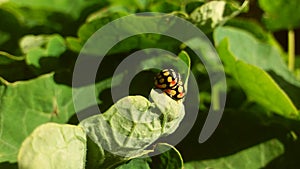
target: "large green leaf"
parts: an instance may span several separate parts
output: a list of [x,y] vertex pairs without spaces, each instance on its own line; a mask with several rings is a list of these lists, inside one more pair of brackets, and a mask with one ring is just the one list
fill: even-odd
[[[267,31],[262,27],[261,23],[256,20],[252,19],[253,18],[237,17],[239,18],[234,18],[227,22],[226,25],[232,26],[238,28],[243,29],[243,30],[248,32],[258,40],[269,44],[278,50],[279,50],[280,53],[284,53],[284,49],[283,48],[272,33]],[[286,54],[282,54],[280,55],[284,55]]]
[[77,126],[62,124],[51,123],[47,123],[38,127],[26,138],[21,147],[18,156],[18,165],[20,169],[57,169],[61,168],[68,169],[84,169],[85,164],[86,146],[86,134],[82,128]]
[[163,93],[159,93],[153,89],[151,92],[152,103],[142,96],[128,96],[120,100],[116,103],[103,114],[95,115],[84,120],[80,123],[85,129],[92,140],[100,147],[111,153],[129,158],[142,155],[152,150],[145,150],[147,147],[160,137],[164,135],[169,135],[175,131],[184,116],[184,107],[182,102],[175,101]]
[[26,1],[18,0],[12,0],[0,4],[0,8],[9,13],[10,18],[5,20],[16,22],[17,24],[11,26],[11,22],[7,22],[6,26],[9,26],[9,30],[4,32],[9,32],[11,37],[14,37],[10,40],[14,40],[17,42],[19,39],[20,35],[36,33],[39,34],[44,34],[48,33],[59,32],[70,35],[77,30],[77,25],[76,20],[77,20],[86,15],[86,13],[82,13],[93,5],[98,5],[100,8],[106,1],[90,0],[89,1],[83,0],[76,0],[72,1],[68,0],[60,0],[62,1],[52,0],[43,1],[35,0]]
[[223,169],[259,169],[264,167],[271,161],[277,157],[278,157],[284,153],[284,148],[282,144],[282,143],[275,139],[273,139],[268,141],[239,152],[235,154],[229,156],[223,157],[217,159],[213,159],[200,161],[196,161],[185,163],[184,168],[187,169],[200,169],[204,168]]
[[216,29],[214,33],[214,40],[217,47],[221,41],[225,38],[227,38],[229,43],[229,50],[236,58],[246,62],[247,63],[257,66],[267,71],[272,71],[290,83],[300,87],[300,82],[296,80],[296,79],[288,69],[286,64],[283,61],[278,50],[269,44],[261,42],[248,32],[237,28],[229,27],[221,27]]
[[1,102],[0,111],[0,126],[1,124],[0,133],[0,161],[6,161],[15,162],[16,160],[18,150],[23,140],[32,132],[34,128],[43,123],[51,121],[62,123],[67,122],[70,117],[74,114],[74,110],[72,102],[71,88],[63,85],[56,84],[54,80],[53,74],[48,74],[32,80],[20,82],[10,83],[3,80],[0,86],[0,104]]
[[[227,38],[229,42],[229,48],[230,52],[234,54],[234,56],[241,60],[245,61],[245,62],[250,64],[255,65],[267,71],[272,73],[273,78],[275,78],[276,82],[289,94],[296,103],[299,102],[298,97],[294,96],[294,93],[298,93],[297,90],[300,91],[300,81],[296,79],[296,77],[288,70],[287,66],[282,59],[281,54],[282,56],[282,51],[275,40],[271,36],[268,42],[262,42],[257,39],[251,34],[243,30],[231,27],[222,27],[215,30],[214,38],[215,42],[217,46],[223,38]],[[292,87],[286,87],[290,85]],[[290,90],[294,88],[296,90]]]
[[287,1],[283,0],[275,0],[277,1],[269,0],[259,0],[259,5],[264,11],[263,20],[268,29],[272,30],[273,31],[277,31],[283,29],[291,29],[298,28],[300,25],[300,15],[297,14],[298,9],[299,11],[300,5],[300,1],[298,0],[291,0]]
[[[148,16],[146,21],[143,16],[138,16],[134,19],[130,20],[121,17],[128,15],[128,13],[116,12],[107,16],[105,15],[94,19],[83,24],[78,31],[78,38],[72,37],[67,37],[67,44],[70,49],[77,52],[82,52],[82,53],[87,52],[94,55],[100,55],[103,53],[99,53],[99,49],[97,45],[92,45],[90,41],[89,42],[82,51],[81,50],[83,46],[87,41],[87,40],[92,40],[92,43],[95,44],[101,43],[103,48],[108,47],[105,45],[108,45],[110,50],[108,54],[124,53],[129,52],[132,50],[148,48],[154,47],[159,48],[164,48],[169,49],[176,45],[177,49],[179,45],[177,41],[169,37],[162,36],[157,34],[153,34],[149,33],[141,34],[142,31],[149,32],[158,31],[162,34],[168,30],[175,23],[171,21],[167,23],[164,22],[166,18],[171,17],[167,15],[160,17],[162,22],[160,26],[161,27],[157,27],[157,16]],[[116,19],[120,19],[114,23],[118,30],[116,31],[112,31],[106,36],[101,36],[101,38],[95,38],[100,34],[93,34],[100,29],[105,25],[109,27],[114,25],[106,25]],[[120,39],[120,35],[128,35],[128,33],[134,35],[125,39]],[[105,42],[118,42],[118,44],[114,46],[109,46],[111,43],[102,43]],[[92,36],[93,35],[93,39],[88,39]],[[149,28],[153,28],[153,30],[149,30]]]
[[246,93],[249,99],[258,103],[264,106],[268,110],[274,112],[283,116],[287,118],[299,119],[299,113],[293,103],[288,96],[278,85],[272,78],[269,74],[262,69],[254,65],[247,63],[232,53],[231,54],[230,45],[227,39],[225,39],[218,45],[217,49],[223,62],[225,63],[225,66],[229,73],[232,74],[236,81],[238,81],[241,87]]

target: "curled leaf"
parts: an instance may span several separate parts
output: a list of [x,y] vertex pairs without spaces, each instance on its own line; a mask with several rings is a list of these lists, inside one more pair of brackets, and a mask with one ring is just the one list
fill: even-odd
[[80,124],[86,131],[91,139],[99,146],[111,153],[125,157],[136,157],[147,153],[151,150],[146,150],[147,147],[156,141],[159,137],[173,133],[179,125],[184,116],[184,107],[182,102],[173,100],[163,93],[152,90],[150,95],[153,101],[152,103],[144,97],[140,96],[128,96],[120,100],[111,107],[104,113],[90,117],[82,121]]

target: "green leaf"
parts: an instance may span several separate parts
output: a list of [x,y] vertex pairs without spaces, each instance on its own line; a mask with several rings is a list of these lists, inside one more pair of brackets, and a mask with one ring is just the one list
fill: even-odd
[[210,1],[202,5],[194,10],[190,15],[190,19],[193,23],[199,27],[205,32],[210,32],[215,28],[220,25],[222,25],[228,21],[230,19],[234,17],[242,12],[247,9],[249,1],[245,0],[243,4],[240,6],[237,4],[232,2],[220,1]]
[[[288,70],[287,66],[282,59],[278,50],[269,44],[258,41],[255,37],[248,32],[237,28],[229,27],[221,27],[216,29],[214,33],[214,40],[217,47],[223,39],[227,38],[229,43],[228,50],[238,59],[261,68],[267,71],[272,71],[274,72],[288,82],[296,86],[300,87],[300,82],[296,80],[292,73]],[[219,54],[222,55],[222,53]]]
[[294,29],[299,27],[300,25],[300,15],[296,14],[295,12],[299,10],[300,6],[300,1],[298,0],[291,0],[287,1],[283,0],[275,0],[277,1],[269,0],[259,0],[259,6],[263,9],[265,13],[263,15],[263,21],[269,30],[274,31],[276,31],[284,29]]
[[81,49],[83,46],[83,44],[79,38],[71,37],[67,37],[66,40],[66,44],[69,50],[70,49],[72,51],[79,53]]
[[152,158],[158,158],[158,161],[153,161],[154,168],[159,169],[183,169],[183,160],[178,150],[174,147],[173,146],[166,143],[157,143],[159,144],[155,145],[155,151],[158,151],[162,153],[162,154],[159,155]]
[[222,60],[225,64],[226,68],[235,79],[239,83],[241,87],[246,93],[249,99],[255,101],[260,104],[264,106],[266,109],[288,118],[295,119],[299,119],[299,113],[294,105],[288,96],[278,85],[272,78],[269,74],[262,69],[254,65],[249,64],[242,60],[241,60],[232,53],[231,53],[228,40],[224,39],[217,48],[218,51]]
[[194,161],[186,163],[185,162],[184,168],[187,169],[200,169],[204,168],[223,169],[234,169],[232,168],[241,169],[258,169],[263,168],[271,161],[277,157],[278,157],[284,153],[284,147],[282,143],[275,139],[273,139],[255,146],[249,148],[232,155],[215,159],[206,160],[200,161]]
[[[241,60],[252,65],[254,65],[268,72],[280,87],[286,92],[293,102],[294,102],[295,106],[299,106],[299,101],[298,97],[300,89],[300,81],[289,71],[287,66],[282,57],[282,50],[274,40],[270,36],[270,41],[266,41],[262,42],[260,41],[247,31],[236,28],[226,26],[217,28],[214,33],[214,40],[217,47],[223,39],[224,40],[226,37],[229,43],[228,48],[229,52],[237,59]],[[224,53],[219,52],[220,56],[224,58],[228,56]]]
[[166,136],[173,133],[178,127],[185,114],[184,104],[183,106],[182,100],[176,101],[175,101],[171,98],[163,93],[158,92],[154,90],[152,90],[150,94],[152,100],[153,100],[154,106],[153,108],[149,110],[157,114],[157,108],[161,114],[162,114],[160,118],[162,118],[162,120],[160,120],[161,126],[161,134],[165,136]]
[[144,11],[146,8],[148,6],[153,2],[149,0],[136,0],[120,1],[110,0],[110,6],[115,7],[115,6],[122,7],[126,9],[128,10],[126,11],[136,12],[137,10],[140,11]]
[[3,50],[11,52],[15,50],[16,46],[15,44],[16,44],[21,36],[25,33],[24,28],[20,23],[19,17],[16,15],[14,15],[12,11],[14,10],[12,6],[7,7],[4,4],[8,3],[6,2],[0,2],[0,19],[1,17],[0,24],[0,35],[1,33],[0,42],[0,50]]
[[[145,70],[153,68],[157,68],[172,67],[178,72],[179,72],[181,76],[185,76],[184,77],[183,81],[188,82],[184,79],[187,77],[189,77],[191,61],[190,62],[190,58],[187,52],[185,51],[181,51],[178,55],[178,57],[175,56],[171,54],[162,52],[161,53],[157,52],[156,57],[151,57],[148,59],[144,59],[140,64],[142,69]],[[154,51],[153,49],[150,49],[149,52],[150,53]],[[145,49],[143,50],[147,52],[147,49]]]
[[151,168],[160,169],[183,169],[183,160],[179,152],[176,148],[169,144],[165,143],[159,143],[154,146],[154,149],[155,153],[159,153],[160,154],[154,156],[150,158],[151,157],[136,158],[131,160],[126,164],[121,165],[116,169],[142,169],[140,168],[150,169],[149,165],[150,163]]
[[227,25],[242,29],[243,30],[251,33],[251,35],[261,42],[265,43],[270,44],[273,48],[278,50],[281,56],[285,56],[286,55],[284,49],[271,32],[266,31],[258,21],[251,18],[244,18],[238,17],[240,18],[235,18],[227,22],[226,25]]
[[24,54],[26,54],[26,60],[27,64],[35,66],[36,68],[40,68],[41,67],[40,63],[40,59],[46,57],[59,57],[66,49],[66,47],[64,39],[60,35],[56,34],[52,35],[36,35],[38,36],[32,35],[28,35],[22,38],[20,44],[20,46]]
[[58,1],[54,0],[41,1],[37,0],[30,0],[26,1],[18,0],[11,0],[10,2],[17,5],[18,7],[23,8],[29,8],[34,10],[35,9],[45,10],[48,12],[57,12],[65,14],[72,16],[72,18],[79,18],[80,16],[81,11],[88,6],[94,4],[98,1],[94,0],[87,1],[83,0],[62,0]]
[[[114,82],[112,82],[112,78],[108,78],[101,81],[95,84],[83,86],[81,87],[71,89],[73,90],[73,100],[80,100],[75,102],[76,111],[79,112],[91,106],[95,106],[92,104],[94,104],[93,99],[95,99],[90,97],[88,92],[85,91],[97,90],[96,91],[96,93],[100,93],[104,90],[107,89],[112,88],[121,84],[123,76],[123,74],[119,74],[119,75],[114,76]],[[96,100],[97,104],[101,104],[102,102],[103,101],[98,99],[100,98],[97,98]],[[86,99],[81,99],[81,98],[85,98]]]
[[6,161],[15,162],[17,157],[18,150],[22,142],[33,130],[35,128],[41,124],[51,121],[62,123],[67,122],[70,117],[74,114],[74,110],[73,106],[71,88],[63,85],[56,84],[52,73],[51,73],[32,80],[12,83],[8,83],[2,79],[0,87],[0,101],[1,105],[0,110],[0,126],[1,124],[0,133],[1,133],[0,138],[0,162]]
[[41,169],[39,168],[56,169],[60,168],[69,169],[85,169],[86,141],[86,136],[84,130],[80,127],[66,124],[46,123],[36,128],[23,142],[18,155],[18,165],[20,169]]
[[116,168],[117,169],[152,169],[149,166],[148,162],[146,161],[149,159],[143,158],[145,159],[137,158],[135,159],[130,160],[127,164],[124,164]]
[[121,99],[117,102],[104,113],[103,114],[95,115],[84,120],[79,124],[84,127],[84,128],[92,140],[100,147],[113,154],[129,158],[142,155],[152,150],[145,150],[147,147],[160,137],[164,135],[169,135],[175,131],[184,116],[184,107],[182,103],[175,101],[163,93],[159,93],[152,89],[151,93],[151,97],[155,103],[150,103],[147,99],[141,96],[128,96]]
[[251,18],[237,17],[232,19],[226,23],[226,26],[230,26],[242,29],[249,32],[255,37],[261,41],[267,41],[268,37],[269,35],[270,37],[270,33],[266,32],[263,28],[258,21]]
[[5,43],[10,40],[11,37],[10,37],[9,33],[5,32],[0,30],[1,37],[0,38],[0,46],[4,44]]
[[69,37],[66,39],[67,43],[67,46],[72,50],[76,52],[79,52],[87,40],[99,29],[103,26],[114,20],[119,18],[122,16],[124,16],[124,14],[118,13],[114,13],[108,16],[103,16],[87,22],[80,26],[80,27],[77,34],[79,38]]
[[[93,20],[86,23],[81,26],[78,32],[78,40],[68,37],[67,41],[69,48],[75,51],[79,51],[88,39],[98,30],[103,26],[107,24],[116,19],[119,19],[115,26],[119,28],[122,28],[121,32],[118,30],[110,32],[107,36],[101,36],[101,39],[95,38],[97,34],[94,35],[92,39],[92,43],[95,44],[101,43],[103,48],[110,47],[107,49],[110,49],[109,54],[124,53],[128,52],[132,50],[149,48],[153,47],[166,48],[174,47],[178,48],[178,41],[175,40],[169,37],[164,37],[160,35],[156,34],[140,34],[141,30],[149,33],[149,28],[154,28],[162,34],[168,30],[176,22],[172,22],[164,23],[165,19],[171,16],[167,15],[158,18],[162,20],[161,26],[157,28],[156,24],[157,16],[147,16],[147,20],[144,19],[144,16],[137,16],[136,19],[130,20],[129,21],[125,18],[121,18],[126,14],[117,12],[107,16],[105,15],[99,18]],[[83,48],[82,53],[86,52],[93,55],[100,55],[98,45],[92,45],[90,40],[89,44]],[[129,34],[136,35],[127,38],[122,41],[116,45],[112,49],[109,43],[103,43],[106,42],[111,42],[120,41],[120,35],[124,36]],[[154,32],[152,30],[150,32]],[[173,44],[175,41],[175,45]]]
[[103,149],[95,144],[88,136],[87,139],[87,151],[86,160],[87,160],[86,164],[86,168],[99,168],[100,165],[104,163],[107,158],[105,158],[105,153]]
[[152,4],[147,7],[149,8],[146,8],[145,12],[151,11],[154,12],[171,13],[171,12],[180,10],[180,8],[183,4],[182,5],[182,1],[156,1],[154,4],[152,0]]

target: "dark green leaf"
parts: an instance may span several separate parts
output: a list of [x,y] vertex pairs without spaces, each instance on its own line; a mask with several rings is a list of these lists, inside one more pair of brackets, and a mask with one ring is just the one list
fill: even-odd
[[284,29],[294,29],[299,27],[300,25],[300,15],[297,14],[298,9],[299,11],[300,5],[300,1],[298,0],[288,0],[290,1],[282,0],[275,0],[277,1],[269,0],[260,0],[258,1],[260,6],[265,12],[263,16],[263,20],[268,29],[273,30],[271,31],[276,31]]
[[176,148],[166,143],[158,143],[155,147],[155,151],[162,153],[154,157],[154,159],[158,159],[158,161],[153,160],[152,165],[156,169],[183,169],[183,160],[180,153],[179,152]]
[[146,158],[145,159],[135,158],[137,159],[132,159],[129,163],[125,164],[122,165],[116,168],[117,169],[150,169],[149,165]]

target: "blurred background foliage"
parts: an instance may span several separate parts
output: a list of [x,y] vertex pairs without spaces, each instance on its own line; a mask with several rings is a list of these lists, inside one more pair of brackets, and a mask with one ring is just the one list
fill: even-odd
[[[176,147],[182,155],[186,169],[201,168],[266,168],[279,169],[286,168],[295,169],[299,164],[297,159],[300,153],[300,143],[299,139],[300,129],[299,113],[300,103],[300,50],[299,46],[300,30],[300,15],[296,14],[300,6],[300,0],[294,0],[287,1],[281,0],[220,1],[198,0],[167,0],[163,1],[153,0],[130,0],[126,1],[108,0],[26,0],[0,0],[0,75],[1,79],[0,92],[0,168],[17,168],[16,155],[18,148],[26,136],[37,126],[49,121],[74,124],[78,123],[73,107],[66,106],[71,96],[72,71],[79,52],[86,41],[94,32],[110,21],[136,12],[156,12],[171,13],[184,18],[188,20],[203,31],[215,46],[225,67],[228,88],[226,105],[224,115],[216,131],[210,139],[202,144],[198,144],[198,137],[207,115],[211,100],[211,89],[208,75],[203,64],[188,48],[183,48],[180,42],[161,35],[138,35],[121,42],[110,51],[99,68],[99,75],[96,80],[97,84],[99,106],[101,110],[105,110],[112,105],[110,80],[115,69],[124,58],[135,51],[146,48],[162,48],[177,54],[183,49],[188,52],[192,62],[191,69],[198,82],[200,101],[200,107],[197,121],[188,136]],[[130,94],[138,94],[147,95],[153,84],[146,82],[153,78],[154,72],[146,71],[138,75],[132,83]],[[17,136],[19,130],[16,126],[23,116],[18,112],[34,109],[52,113],[44,119],[38,118],[34,114],[24,124],[35,123],[29,125],[28,133]],[[58,117],[53,114],[53,103],[51,96],[57,95],[54,91],[60,91],[58,109],[68,111]],[[40,96],[48,98],[41,102],[34,97],[40,93],[44,93]],[[11,149],[4,142],[12,142],[15,147]],[[136,166],[143,165],[148,161],[137,161]],[[132,163],[127,166],[136,165]],[[151,166],[157,168],[162,166]]]

